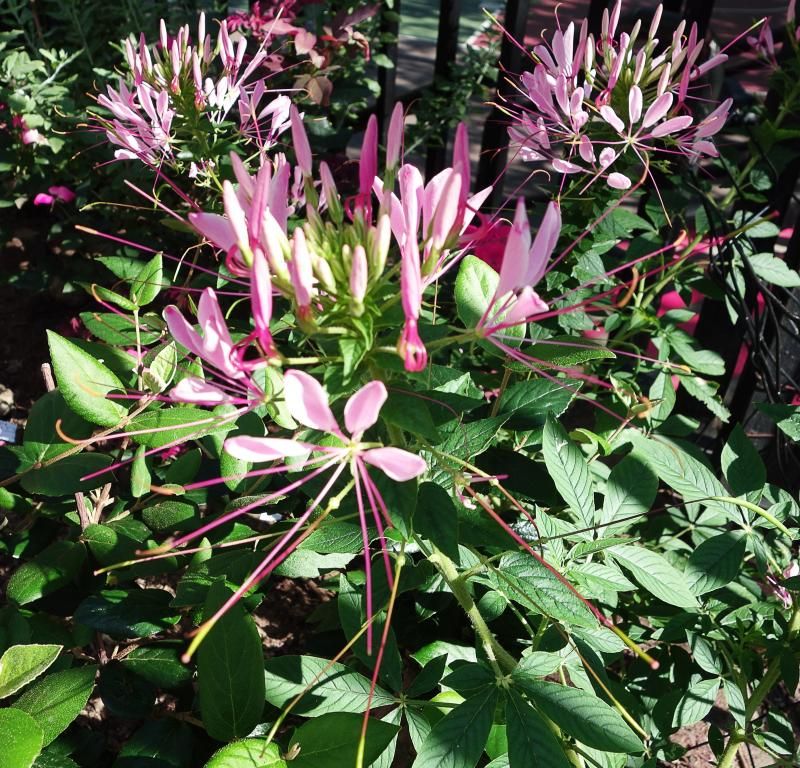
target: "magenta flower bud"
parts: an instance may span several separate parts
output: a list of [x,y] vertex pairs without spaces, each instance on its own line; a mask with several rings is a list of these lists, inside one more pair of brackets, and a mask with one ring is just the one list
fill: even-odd
[[52,195],[44,193],[37,193],[33,200],[33,204],[37,206],[45,206],[54,204],[55,199]]
[[404,114],[402,102],[397,102],[392,113],[387,133],[386,156],[386,169],[390,171],[396,168],[399,163],[402,149],[404,126]]
[[310,309],[313,292],[313,270],[310,255],[302,228],[298,227],[293,233],[292,246],[292,257],[289,267],[290,278],[294,293],[295,300],[298,307],[300,317],[307,319],[310,315]]
[[357,307],[361,306],[365,297],[368,284],[368,266],[366,253],[362,245],[358,244],[353,251],[350,276],[350,294],[353,301]]
[[305,177],[310,177],[312,173],[312,156],[309,141],[300,114],[294,104],[290,109],[291,132],[297,163]]
[[369,117],[362,144],[361,155],[359,161],[359,196],[361,205],[365,206],[371,198],[373,182],[377,173],[378,131],[377,119],[374,114]]

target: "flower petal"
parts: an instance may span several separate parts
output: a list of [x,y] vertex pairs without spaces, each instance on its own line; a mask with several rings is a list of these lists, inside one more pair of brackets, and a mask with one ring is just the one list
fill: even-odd
[[427,467],[426,463],[422,458],[404,450],[392,447],[383,447],[369,450],[361,454],[364,461],[382,470],[387,476],[396,481],[403,482],[417,477],[423,473]]
[[200,234],[215,246],[227,252],[236,244],[236,237],[233,227],[227,218],[218,214],[208,213],[189,213],[189,219],[191,224]]
[[284,399],[290,413],[296,421],[306,426],[322,431],[337,434],[341,433],[339,427],[330,409],[328,398],[321,384],[313,377],[301,371],[293,369],[286,371],[284,378]]
[[294,440],[275,438],[244,436],[237,436],[224,441],[224,450],[230,455],[241,460],[256,462],[262,462],[291,457],[305,456],[311,446]]
[[215,405],[234,401],[230,395],[202,379],[190,377],[182,380],[170,391],[169,395],[172,400],[177,402],[192,403],[204,405]]
[[688,115],[674,117],[669,119],[654,128],[651,135],[656,138],[660,137],[681,131],[689,127],[693,123],[693,118]]
[[607,185],[615,189],[624,190],[630,188],[631,184],[631,180],[623,174],[618,172],[613,172],[607,176]]
[[387,392],[383,383],[379,381],[372,381],[362,387],[349,398],[344,410],[345,425],[349,433],[355,437],[361,434],[376,423],[380,411],[387,398]]

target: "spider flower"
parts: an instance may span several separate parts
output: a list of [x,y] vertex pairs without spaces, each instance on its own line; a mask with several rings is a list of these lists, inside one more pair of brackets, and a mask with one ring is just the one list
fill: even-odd
[[654,153],[681,154],[693,161],[717,154],[711,138],[723,127],[732,101],[722,102],[705,121],[691,114],[688,101],[690,84],[728,58],[722,52],[699,64],[704,45],[694,23],[685,38],[686,22],[681,22],[665,46],[660,46],[657,37],[663,7],[658,6],[645,36],[638,20],[631,31],[617,34],[622,2],[618,0],[610,11],[604,11],[601,35],[597,41],[588,33],[585,19],[578,30],[573,22],[553,34],[549,44],[536,45],[531,54],[534,64],[533,71],[521,74],[519,91],[524,105],[511,112],[515,122],[509,129],[510,140],[525,161],[549,161],[557,172],[565,175],[582,174],[604,179],[614,189],[623,190],[631,187],[630,167],[640,163],[647,166]]
[[[290,369],[284,375],[284,399],[288,411],[297,423],[328,436],[325,445],[296,439],[241,436],[225,440],[224,450],[236,458],[256,463],[293,461],[292,469],[309,468],[308,474],[261,499],[212,521],[196,531],[171,542],[170,548],[174,549],[241,515],[288,493],[312,478],[332,469],[331,475],[321,490],[229,599],[202,627],[189,653],[217,620],[251,588],[266,577],[302,540],[301,530],[320,507],[341,475],[349,469],[355,494],[363,540],[367,582],[367,609],[369,617],[373,615],[369,533],[368,506],[377,530],[388,578],[392,577],[384,531],[391,522],[386,505],[377,486],[370,475],[370,468],[377,469],[396,482],[411,481],[425,472],[427,465],[421,457],[400,448],[364,441],[364,434],[376,424],[387,397],[386,387],[379,381],[371,381],[360,388],[349,398],[344,408],[344,430],[332,413],[325,390],[316,379],[301,371]],[[285,462],[266,470],[256,470],[251,474],[280,473],[290,469]],[[316,453],[320,458],[305,458]]]

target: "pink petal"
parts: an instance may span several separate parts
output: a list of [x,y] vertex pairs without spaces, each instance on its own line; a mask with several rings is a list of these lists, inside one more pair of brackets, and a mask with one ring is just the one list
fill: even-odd
[[379,381],[372,381],[362,387],[349,398],[344,410],[345,425],[350,434],[356,439],[365,431],[376,423],[381,409],[387,398],[387,392],[383,383]]
[[532,288],[526,287],[519,295],[514,304],[502,320],[503,324],[510,324],[515,325],[527,321],[536,315],[547,311],[549,308],[548,304],[542,300]]
[[622,190],[630,188],[631,184],[631,180],[622,173],[615,172],[608,175],[607,180],[607,185],[615,189]]
[[169,393],[170,398],[176,402],[193,403],[203,405],[216,405],[233,401],[232,397],[213,385],[201,379],[192,377],[181,380]]
[[249,250],[249,240],[246,216],[241,204],[238,199],[232,184],[227,179],[223,183],[223,195],[224,209],[240,250]]
[[170,305],[164,309],[163,315],[168,327],[170,334],[179,344],[195,354],[201,354],[201,341],[199,335],[191,325],[190,325],[176,306]]
[[615,160],[617,156],[615,151],[610,147],[605,147],[600,153],[599,159],[601,167],[606,168],[612,164]]
[[523,286],[528,266],[529,254],[531,247],[531,234],[524,197],[518,198],[513,225],[507,239],[501,264],[499,281],[495,294],[497,298],[502,297],[510,291],[515,291]]
[[552,160],[553,168],[558,172],[566,174],[570,174],[582,172],[585,170],[577,165],[559,158]]
[[402,147],[404,128],[404,114],[402,102],[397,102],[392,113],[387,133],[386,148],[386,166],[388,170],[396,167],[400,159]]
[[410,480],[422,474],[427,468],[426,462],[422,458],[404,450],[392,447],[383,447],[369,450],[361,454],[364,461],[380,469],[390,478],[399,482]]
[[265,341],[270,338],[270,325],[272,313],[272,286],[270,273],[266,259],[261,249],[257,248],[253,255],[253,266],[251,280],[251,305],[253,321],[260,340]]
[[33,203],[34,205],[41,206],[51,205],[54,201],[54,196],[44,193],[38,193],[34,198]]
[[236,236],[229,220],[223,216],[211,213],[190,213],[189,218],[190,222],[198,232],[215,246],[227,252],[236,244]]
[[671,92],[665,92],[654,101],[646,111],[642,124],[643,128],[648,128],[662,119],[668,112],[672,106],[673,98]]
[[527,274],[524,281],[526,286],[533,286],[540,280],[545,271],[547,262],[552,254],[560,235],[561,225],[562,220],[558,203],[551,201],[547,206],[545,214],[538,230],[529,254]]
[[579,152],[583,160],[589,164],[594,163],[595,159],[592,143],[588,136],[584,135],[580,139],[578,147]]
[[688,115],[674,117],[655,127],[650,135],[657,138],[673,133],[681,131],[690,126],[693,121],[692,117]]
[[292,369],[285,372],[284,380],[284,399],[290,413],[296,421],[306,426],[322,431],[336,434],[340,433],[339,427],[330,409],[328,398],[322,386],[316,379],[302,371]]
[[292,105],[290,113],[292,140],[294,150],[298,166],[300,167],[304,176],[310,176],[312,171],[312,156],[309,141],[300,115],[296,107]]
[[620,133],[623,133],[625,128],[623,121],[610,106],[605,105],[600,108],[600,116],[613,128]]
[[303,456],[309,452],[309,446],[303,443],[288,439],[245,436],[237,436],[224,441],[224,450],[233,457],[247,461],[258,462],[271,461],[282,458]]
[[638,122],[642,115],[643,99],[641,90],[638,86],[634,85],[629,92],[629,116],[631,124]]
[[369,199],[372,189],[374,179],[377,173],[378,151],[378,130],[377,117],[372,113],[368,121],[363,140],[359,162],[359,194]]

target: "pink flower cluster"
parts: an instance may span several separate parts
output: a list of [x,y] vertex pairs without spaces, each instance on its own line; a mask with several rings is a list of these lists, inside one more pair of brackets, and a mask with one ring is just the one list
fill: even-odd
[[630,31],[617,34],[622,0],[617,0],[610,12],[604,11],[601,35],[597,41],[587,31],[586,19],[577,29],[574,23],[556,31],[549,44],[536,45],[531,55],[535,63],[533,71],[522,73],[520,91],[528,102],[515,116],[516,122],[509,130],[511,142],[525,160],[548,160],[559,174],[589,174],[593,180],[603,177],[610,187],[621,190],[631,187],[630,163],[648,165],[650,154],[663,148],[694,160],[718,154],[711,140],[725,123],[732,101],[727,99],[703,119],[695,119],[688,106],[690,85],[728,58],[722,52],[698,64],[704,45],[694,23],[685,38],[686,22],[681,22],[666,47],[659,47],[658,33],[663,7],[657,8],[645,38],[637,45],[642,34],[641,20]]
[[182,26],[175,37],[170,37],[162,19],[159,44],[148,45],[142,33],[137,43],[132,37],[125,41],[126,60],[129,70],[128,80],[120,80],[117,90],[107,85],[106,93],[98,96],[98,104],[112,113],[112,119],[99,118],[111,143],[119,147],[115,154],[118,159],[138,159],[153,165],[173,155],[185,137],[175,127],[186,126],[185,133],[194,129],[208,133],[225,120],[233,107],[238,105],[240,133],[258,138],[261,148],[273,147],[278,135],[288,127],[288,97],[280,96],[262,105],[267,92],[263,77],[250,81],[268,55],[262,46],[246,63],[247,41],[242,37],[235,44],[223,20],[215,46],[205,28],[205,14],[200,14],[197,43],[192,44],[188,25]]

